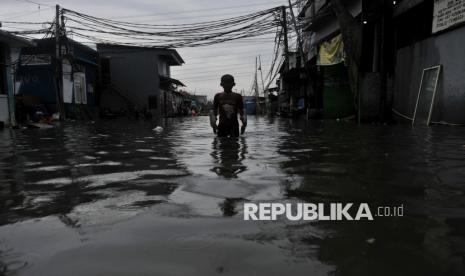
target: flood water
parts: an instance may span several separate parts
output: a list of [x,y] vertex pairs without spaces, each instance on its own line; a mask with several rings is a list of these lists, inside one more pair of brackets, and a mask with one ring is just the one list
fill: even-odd
[[[284,119],[250,118],[246,135],[238,139],[218,139],[212,135],[207,117],[173,119],[160,122],[164,129],[160,132],[153,131],[157,122],[120,120],[91,123],[67,123],[55,129],[0,130],[0,275],[276,275],[463,275],[465,250],[465,128],[446,127],[414,128],[404,125],[395,126],[357,125],[350,122],[294,122]],[[365,202],[373,206],[404,206],[404,217],[377,217],[372,221],[290,221],[283,219],[268,222],[244,221],[242,211],[244,202],[322,202]]]

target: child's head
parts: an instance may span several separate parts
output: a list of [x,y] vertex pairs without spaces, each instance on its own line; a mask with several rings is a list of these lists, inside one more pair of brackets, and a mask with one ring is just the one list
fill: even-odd
[[226,74],[221,77],[221,86],[223,87],[224,91],[229,92],[233,90],[231,89],[235,86],[234,77],[232,75]]

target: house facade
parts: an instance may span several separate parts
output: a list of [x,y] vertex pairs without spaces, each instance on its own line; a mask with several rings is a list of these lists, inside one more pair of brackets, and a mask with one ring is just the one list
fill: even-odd
[[[287,70],[282,70],[280,82],[281,92],[284,96],[283,106],[293,112],[298,98],[306,97],[306,108],[320,110],[324,118],[339,118],[349,114],[355,109],[358,119],[377,120],[392,120],[415,122],[415,115],[424,123],[465,124],[465,65],[462,61],[465,54],[462,49],[465,42],[465,0],[448,1],[444,0],[401,0],[395,1],[347,0],[342,2],[345,7],[353,16],[361,35],[360,43],[357,48],[360,52],[356,72],[350,71],[347,62],[347,48],[343,38],[344,26],[340,26],[338,18],[331,7],[333,0],[309,0],[302,8],[299,17],[303,26],[302,33],[304,55],[300,66],[300,78],[296,75],[297,70],[291,66]],[[290,83],[298,87],[290,87]],[[292,77],[291,81],[285,81]]]
[[13,35],[8,32],[2,31],[0,29],[0,124],[5,125],[16,125],[16,119],[15,88],[16,82],[15,77],[15,73],[20,56],[21,48],[24,47],[33,46],[34,43],[19,37]]
[[[23,48],[16,77],[18,82],[17,89],[17,103],[22,115],[28,115],[36,109],[45,110],[46,113],[51,114],[61,111],[65,113],[66,117],[80,117],[83,113],[90,114],[94,111],[98,104],[98,96],[96,86],[98,69],[98,59],[97,52],[93,49],[82,44],[68,39],[60,42],[60,59],[55,58],[56,44],[54,38],[34,40],[36,46]],[[63,106],[62,110],[58,107]]]
[[[282,116],[301,116],[315,118],[344,118],[355,114],[354,95],[349,84],[348,68],[344,58],[344,46],[342,42],[341,29],[337,17],[333,14],[329,0],[309,0],[302,6],[297,17],[301,23],[302,49],[290,49],[287,59],[280,68],[280,72],[278,100],[279,104],[278,111]],[[362,0],[357,0],[344,1],[349,12],[355,17],[360,18],[362,10]]]
[[176,50],[164,48],[136,47],[130,46],[103,44],[97,44],[97,50],[101,59],[102,92],[101,109],[120,110],[131,108],[145,111],[156,117],[161,117],[174,116],[176,112],[176,106],[172,106],[179,100],[178,94],[175,93],[177,86],[185,86],[178,80],[171,78],[170,66],[179,66],[183,64],[183,60]]
[[[465,40],[465,0],[448,1],[444,0],[421,0],[414,1],[404,0],[399,2],[394,9],[393,18],[395,26],[396,41],[395,56],[396,63],[395,68],[396,76],[393,97],[393,108],[400,119],[413,117],[417,106],[418,111],[422,108],[431,109],[431,123],[465,124],[465,54],[464,50]],[[434,98],[430,95],[427,102],[422,102],[419,93],[422,81],[423,71],[428,68],[432,68],[440,66]],[[427,82],[426,74],[423,79],[423,85]]]

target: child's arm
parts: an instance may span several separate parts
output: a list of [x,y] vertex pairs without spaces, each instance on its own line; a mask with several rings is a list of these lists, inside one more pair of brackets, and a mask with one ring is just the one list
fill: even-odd
[[217,95],[215,95],[214,100],[213,106],[213,110],[210,111],[210,124],[212,128],[214,133],[216,134],[217,130],[217,125],[216,123],[218,112],[219,103],[218,102]]
[[238,107],[238,111],[240,116],[240,120],[242,121],[241,134],[244,134],[245,130],[247,126],[247,116],[244,108],[242,95],[239,95],[238,100],[238,104],[237,102]]

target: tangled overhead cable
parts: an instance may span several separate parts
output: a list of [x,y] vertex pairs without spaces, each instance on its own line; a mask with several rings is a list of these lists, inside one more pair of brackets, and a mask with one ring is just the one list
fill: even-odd
[[278,19],[279,15],[277,7],[245,15],[219,20],[187,24],[156,24],[136,23],[106,19],[88,15],[67,9],[62,9],[62,17],[65,24],[67,33],[74,35],[95,43],[106,43],[133,46],[172,47],[178,48],[183,47],[194,47],[210,45],[245,38],[256,37],[275,33],[274,28],[279,25]]

